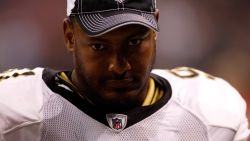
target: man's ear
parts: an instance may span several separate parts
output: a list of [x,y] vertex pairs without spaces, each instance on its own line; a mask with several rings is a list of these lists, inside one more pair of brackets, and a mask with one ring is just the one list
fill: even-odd
[[73,25],[72,21],[68,18],[65,18],[63,22],[63,28],[64,34],[65,44],[67,48],[67,50],[71,52],[74,51],[75,42],[74,33]]
[[159,9],[156,9],[154,14],[155,14],[157,22],[159,19]]
[[[154,13],[156,18],[157,22],[159,22],[159,9],[156,9]],[[154,39],[157,40],[158,34],[157,32],[153,33],[155,34]]]

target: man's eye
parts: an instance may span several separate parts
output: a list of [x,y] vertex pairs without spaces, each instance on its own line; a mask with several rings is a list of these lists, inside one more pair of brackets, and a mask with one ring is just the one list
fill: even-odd
[[97,50],[101,50],[105,49],[105,46],[103,44],[97,43],[96,44],[92,44],[91,47],[92,49]]
[[140,39],[133,39],[129,41],[128,44],[130,46],[136,46],[140,44],[142,40]]

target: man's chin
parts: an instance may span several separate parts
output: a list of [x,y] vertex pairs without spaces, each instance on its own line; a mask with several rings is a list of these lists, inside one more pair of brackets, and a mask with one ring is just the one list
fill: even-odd
[[106,91],[106,92],[102,94],[102,105],[107,105],[114,108],[113,106],[124,107],[131,107],[128,105],[135,105],[135,103],[141,103],[141,98],[143,94],[140,90],[137,89],[133,90],[127,90],[118,89],[111,91]]
[[139,89],[126,89],[120,88],[116,88],[114,89],[110,89],[106,91],[104,91],[106,92],[102,94],[103,99],[105,99],[109,101],[125,101],[127,99],[136,99],[137,96],[138,98],[139,93]]

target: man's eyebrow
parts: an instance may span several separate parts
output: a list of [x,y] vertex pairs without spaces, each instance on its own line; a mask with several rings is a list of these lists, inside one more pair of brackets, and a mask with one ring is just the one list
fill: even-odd
[[145,29],[147,30],[142,30],[138,32],[138,31],[134,33],[127,37],[129,38],[140,37],[145,38],[150,34],[151,30],[149,29]]
[[96,36],[98,37],[88,37],[88,39],[90,42],[94,42],[105,43],[110,43],[110,42],[109,38],[108,38],[104,36],[105,37],[101,36]]
[[104,38],[98,37],[89,37],[89,40],[92,41],[102,42],[106,42],[108,41]]

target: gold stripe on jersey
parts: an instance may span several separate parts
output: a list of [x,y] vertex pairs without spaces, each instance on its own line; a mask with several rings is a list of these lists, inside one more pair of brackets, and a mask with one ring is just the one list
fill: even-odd
[[72,86],[75,87],[74,85],[64,72],[60,72],[62,73],[59,73],[59,77],[68,83]]
[[155,86],[154,80],[151,78],[149,80],[149,86],[146,98],[145,98],[143,103],[142,106],[145,106],[150,105],[151,101],[154,96]]
[[163,95],[163,90],[156,86],[155,83],[154,79],[150,78],[149,81],[148,92],[146,97],[142,105],[143,106],[148,106],[153,104],[159,100]]
[[156,88],[155,93],[156,93],[153,98],[151,102],[151,103],[155,103],[157,100],[158,93],[157,95],[158,92],[159,94],[159,88]]

